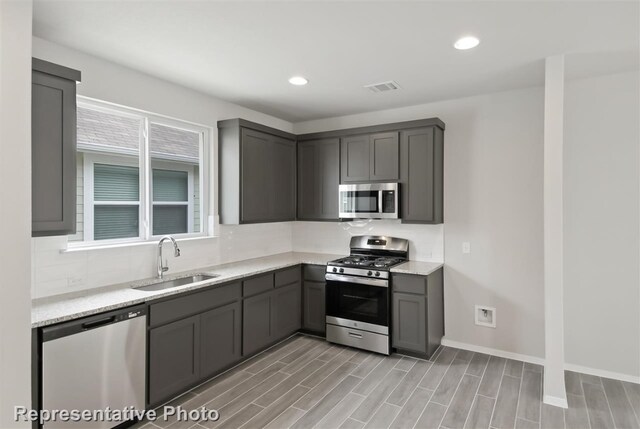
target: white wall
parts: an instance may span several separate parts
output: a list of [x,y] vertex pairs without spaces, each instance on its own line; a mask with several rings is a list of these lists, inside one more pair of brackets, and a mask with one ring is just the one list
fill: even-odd
[[14,406],[31,406],[30,347],[31,332],[30,321],[30,311],[31,307],[29,290],[31,217],[31,40],[32,1],[27,0],[19,2],[0,2],[0,185],[0,235],[4,243],[0,247],[0,271],[2,275],[0,282],[0,314],[0,428],[30,427],[13,421]]
[[565,250],[564,305],[566,363],[640,377],[640,177],[639,152],[640,132],[640,88],[638,71],[630,73],[619,74],[568,82],[565,88],[565,183],[564,188],[565,226],[564,230]]
[[[543,165],[543,88],[532,88],[410,107],[294,124],[294,132],[301,133],[438,116],[446,123],[445,140],[445,213],[444,236],[445,282],[445,327],[447,339],[542,358],[544,354],[542,205]],[[497,308],[497,329],[474,326],[473,315],[475,303]],[[404,226],[418,249],[432,249],[432,230],[421,226]],[[339,230],[339,226],[314,226],[315,234],[309,234],[309,227],[295,224],[294,229],[294,248],[299,248],[309,236],[321,236],[317,231]],[[471,254],[462,254],[461,249],[463,241],[471,242]],[[326,248],[333,250],[338,248],[328,236]]]
[[[292,131],[292,124],[283,120],[238,106],[77,51],[37,38],[33,38],[33,56],[77,69],[82,72],[82,82],[78,87],[78,94],[210,126],[213,130],[212,136],[217,141],[216,124],[218,120],[239,117],[287,131]],[[93,250],[59,253],[67,244],[67,237],[33,238],[32,294],[35,298],[82,290],[148,277],[155,276],[156,256],[156,246],[152,244],[113,249]],[[168,258],[171,271],[196,269],[204,266],[284,252],[291,250],[291,223],[233,226],[218,226],[216,234],[220,237],[201,240],[185,241],[180,244],[182,256],[176,259]],[[216,165],[218,159],[211,157],[212,165]]]

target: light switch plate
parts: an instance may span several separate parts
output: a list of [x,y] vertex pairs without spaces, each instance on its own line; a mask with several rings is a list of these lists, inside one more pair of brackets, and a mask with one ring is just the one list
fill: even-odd
[[470,252],[470,242],[463,242],[462,245],[462,252],[465,254],[469,254]]

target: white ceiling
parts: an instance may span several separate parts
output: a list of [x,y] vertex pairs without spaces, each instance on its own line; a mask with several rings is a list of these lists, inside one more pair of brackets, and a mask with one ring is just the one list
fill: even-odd
[[[75,1],[39,0],[34,4],[34,35],[293,122],[412,105],[476,94],[543,84],[543,58],[561,53],[580,54],[570,57],[569,70],[574,77],[637,69],[640,33],[639,2],[522,2],[518,1],[502,2],[380,2],[316,2],[112,1]],[[481,46],[469,51],[457,51],[451,46],[458,36],[472,33],[481,39]],[[395,79],[402,87],[396,92],[373,94],[362,85]],[[286,82],[291,75],[302,75],[310,79],[307,86],[295,87]]]

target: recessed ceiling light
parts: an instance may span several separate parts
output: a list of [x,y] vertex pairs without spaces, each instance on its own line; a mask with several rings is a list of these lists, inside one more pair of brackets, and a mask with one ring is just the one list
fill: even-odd
[[306,85],[308,82],[309,81],[305,78],[301,76],[294,76],[289,79],[289,83],[293,85],[299,86]]
[[480,43],[479,39],[473,36],[467,36],[459,39],[455,42],[454,47],[459,50],[465,50],[470,49],[476,47]]

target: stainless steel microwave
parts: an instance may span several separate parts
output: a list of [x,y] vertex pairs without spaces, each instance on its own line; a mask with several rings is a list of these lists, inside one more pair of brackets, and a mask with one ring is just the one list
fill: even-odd
[[376,219],[399,219],[399,183],[367,183],[365,184],[347,184],[339,185],[339,217],[345,219],[371,218]]

